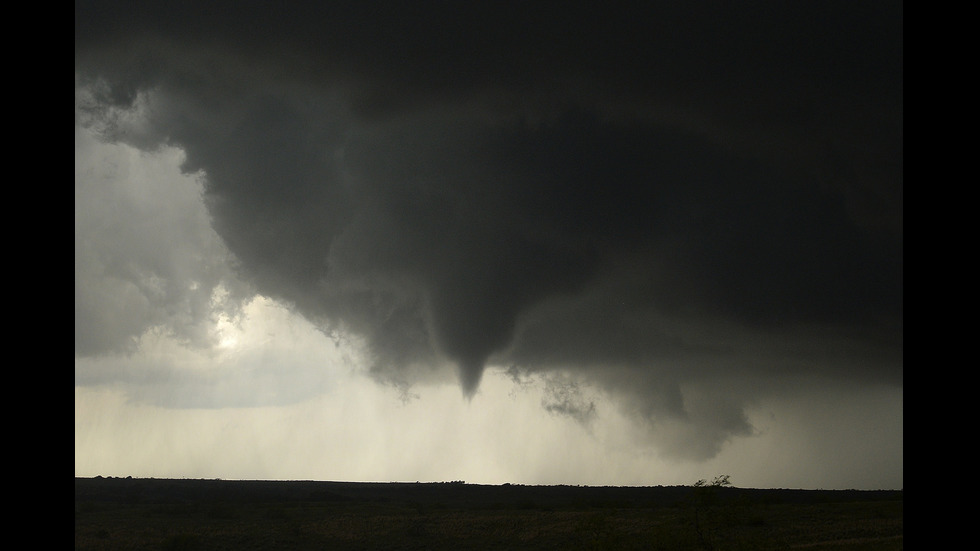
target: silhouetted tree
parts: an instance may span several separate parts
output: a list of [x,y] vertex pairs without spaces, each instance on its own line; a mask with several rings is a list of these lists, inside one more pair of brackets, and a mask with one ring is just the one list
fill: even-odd
[[712,549],[710,536],[705,529],[707,510],[715,504],[719,488],[731,486],[730,475],[718,475],[710,483],[704,479],[699,480],[695,483],[692,498],[694,514],[694,528],[697,535],[700,546],[704,549]]

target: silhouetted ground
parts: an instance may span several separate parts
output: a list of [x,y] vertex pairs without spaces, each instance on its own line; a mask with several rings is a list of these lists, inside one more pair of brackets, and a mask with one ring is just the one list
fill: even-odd
[[775,549],[894,550],[903,548],[903,491],[814,490],[669,487],[613,487],[481,485],[458,483],[359,483],[303,481],[246,481],[109,478],[75,478],[75,548],[79,550],[149,549],[172,550],[217,549],[240,550],[281,549],[664,549]]

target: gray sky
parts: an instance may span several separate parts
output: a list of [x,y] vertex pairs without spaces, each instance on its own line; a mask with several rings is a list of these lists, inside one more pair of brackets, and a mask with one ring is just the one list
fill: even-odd
[[296,3],[276,12],[252,3],[124,3],[75,2],[75,476],[108,475],[355,480],[459,480],[490,483],[684,484],[726,473],[740,487],[903,488],[903,10],[888,3],[702,3],[694,7],[584,8],[473,7],[465,3]]

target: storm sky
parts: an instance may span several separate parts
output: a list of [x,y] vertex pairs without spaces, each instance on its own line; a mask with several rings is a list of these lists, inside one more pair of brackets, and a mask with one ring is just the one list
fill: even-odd
[[488,483],[684,484],[726,473],[740,487],[903,488],[903,10],[894,2],[721,2],[608,4],[423,2],[171,2],[75,2],[75,474],[329,480],[463,480]]

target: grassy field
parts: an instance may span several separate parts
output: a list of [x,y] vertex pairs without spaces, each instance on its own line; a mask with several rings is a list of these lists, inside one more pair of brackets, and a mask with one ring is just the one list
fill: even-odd
[[899,550],[903,548],[903,491],[764,490],[735,488],[531,486],[448,483],[366,483],[192,480],[109,478],[75,478],[75,550],[148,550],[383,549],[529,549],[760,550],[793,549],[848,551]]

